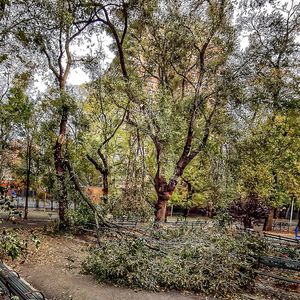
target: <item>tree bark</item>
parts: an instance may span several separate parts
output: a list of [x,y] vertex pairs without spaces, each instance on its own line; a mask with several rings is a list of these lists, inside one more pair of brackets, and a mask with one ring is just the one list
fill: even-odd
[[244,216],[243,219],[244,228],[253,228],[252,223],[252,221],[250,217],[248,216]]
[[268,215],[265,220],[263,230],[266,231],[272,231],[273,227],[273,220],[275,211],[272,207],[271,209],[270,207]]
[[27,166],[26,177],[26,189],[25,202],[24,215],[24,219],[27,220],[28,218],[28,208],[29,196],[30,182],[31,168],[31,164],[32,156],[31,158],[32,148],[31,141],[28,141],[27,150],[26,156],[27,156]]
[[109,186],[108,179],[109,173],[107,160],[106,158],[98,148],[98,153],[102,161],[102,163],[97,162],[94,158],[89,155],[87,155],[88,160],[91,162],[100,173],[102,177],[103,186],[102,190],[103,194],[102,195],[102,199],[105,204],[108,203],[109,195]]
[[66,223],[65,210],[66,212],[67,206],[67,191],[65,174],[65,170],[62,151],[62,147],[64,143],[66,135],[68,118],[68,108],[64,106],[60,124],[59,136],[58,137],[56,143],[54,147],[54,158],[56,173],[58,179],[60,184],[59,207],[59,218],[61,223]]
[[103,183],[103,187],[102,191],[103,191],[102,199],[105,204],[108,203],[108,198],[109,200],[108,195],[109,191],[108,176],[108,172],[103,172],[102,175]]
[[157,203],[155,205],[155,222],[161,222],[166,219],[165,218],[167,205],[167,200],[165,200],[162,198],[158,198]]
[[212,202],[208,202],[207,205],[207,216],[208,218],[212,218],[213,207],[213,203]]
[[171,188],[170,187],[167,183],[165,178],[162,176],[158,176],[155,180],[155,187],[157,195],[157,201],[155,205],[155,222],[163,222],[165,219],[167,207],[167,204],[172,195],[173,192],[175,188],[175,186]]

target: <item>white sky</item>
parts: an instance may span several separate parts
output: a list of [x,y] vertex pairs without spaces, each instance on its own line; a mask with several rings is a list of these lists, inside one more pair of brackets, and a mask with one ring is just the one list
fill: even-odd
[[[90,41],[83,43],[79,48],[79,46],[75,48],[76,55],[82,56],[90,54],[91,56],[95,55],[98,50],[99,52],[99,45],[102,44],[102,48],[104,52],[104,59],[103,64],[106,65],[110,64],[113,58],[114,58],[114,54],[110,51],[109,47],[112,42],[111,38],[105,34],[101,34],[101,37],[97,37],[96,35],[91,37],[91,41]],[[90,81],[90,78],[86,72],[83,71],[81,67],[75,67],[77,68],[73,68],[68,79],[68,83],[74,85],[79,85],[86,82]]]
[[[99,51],[99,46],[102,42],[102,50],[103,48],[105,58],[103,63],[105,65],[109,65],[115,55],[110,51],[109,47],[113,40],[110,37],[103,33],[100,38],[100,41],[98,36],[92,36],[90,41],[88,40],[80,46],[74,46],[76,55],[85,55],[90,54],[92,55]],[[76,67],[71,70],[67,83],[73,85],[79,85],[90,81],[90,78],[87,72],[86,72],[80,67]],[[36,81],[35,86],[39,91],[44,92],[47,88],[47,86],[39,74],[34,77]],[[242,36],[240,39],[240,43],[242,50],[246,48],[249,43],[248,36]],[[286,3],[290,4],[294,3],[294,5],[300,4],[300,0],[279,0],[282,4]],[[269,8],[271,11],[271,6]]]
[[[91,40],[87,40],[79,46],[77,45],[74,46],[73,50],[76,54],[76,56],[83,56],[89,54],[93,56],[99,49],[101,43],[102,47],[104,56],[103,65],[107,65],[111,63],[112,59],[114,58],[114,54],[110,51],[109,47],[112,42],[111,38],[105,34],[102,34],[100,38],[96,35],[91,37]],[[80,85],[90,81],[89,73],[85,72],[82,67],[78,66],[72,68],[66,84],[75,85]],[[44,93],[47,89],[47,83],[43,79],[43,78],[40,74],[36,74],[34,78],[35,80],[35,88],[39,91]]]

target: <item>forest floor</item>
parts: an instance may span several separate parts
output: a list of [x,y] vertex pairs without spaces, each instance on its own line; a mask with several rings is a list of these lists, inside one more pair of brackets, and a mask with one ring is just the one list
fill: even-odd
[[176,292],[165,292],[155,293],[112,286],[96,282],[91,276],[81,273],[81,265],[87,254],[88,247],[89,243],[83,238],[76,238],[69,236],[52,237],[41,232],[37,232],[41,243],[40,247],[37,251],[32,250],[25,262],[10,262],[9,265],[38,290],[42,291],[45,295],[47,299],[56,300],[137,300],[141,299],[146,300],[175,300],[210,299],[208,298]]
[[[148,300],[208,300],[212,298],[186,293],[181,293],[173,291],[156,293],[119,287],[97,282],[94,278],[81,272],[81,265],[88,253],[88,248],[90,244],[89,238],[85,236],[73,237],[75,236],[53,236],[46,234],[41,229],[35,231],[41,242],[41,246],[36,250],[32,246],[26,261],[8,262],[8,264],[22,276],[26,280],[38,290],[42,291],[48,300],[141,300],[139,299]],[[251,294],[245,294],[235,299],[268,300],[273,299],[287,300],[289,299],[294,300],[299,299],[299,290],[292,293],[286,292],[282,286],[276,287],[264,278],[257,278],[255,289]],[[30,233],[24,229],[23,233],[23,237],[29,236]]]
[[[91,243],[91,239],[87,235],[75,236],[56,236],[47,234],[42,228],[49,223],[47,212],[44,213],[42,219],[40,213],[36,215],[31,215],[30,220],[13,225],[22,228],[20,232],[23,238],[30,237],[33,230],[41,242],[40,247],[37,249],[31,246],[27,259],[24,261],[12,261],[7,263],[21,275],[26,280],[38,290],[42,291],[48,300],[137,300],[190,300],[194,299],[203,300],[208,300],[212,298],[186,293],[174,292],[176,291],[155,293],[140,290],[136,290],[114,286],[97,282],[93,277],[82,273],[82,263],[88,255],[88,249]],[[277,300],[293,300],[300,299],[300,291],[298,287],[292,292],[286,292],[285,288],[281,286],[277,286],[265,278],[258,276],[254,290],[251,294],[243,294],[239,299],[264,300],[276,299]],[[9,225],[4,223],[2,226]]]

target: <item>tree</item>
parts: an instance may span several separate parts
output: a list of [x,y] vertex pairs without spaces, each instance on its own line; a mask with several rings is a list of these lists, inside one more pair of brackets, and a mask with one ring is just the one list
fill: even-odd
[[[127,43],[128,51],[130,55],[124,65],[130,66],[134,76],[129,77],[125,90],[130,101],[130,106],[126,120],[128,124],[137,128],[148,136],[153,144],[156,160],[156,170],[154,176],[154,185],[157,196],[156,209],[156,221],[165,220],[166,206],[180,178],[191,161],[205,149],[209,138],[212,134],[218,117],[223,111],[228,98],[224,83],[225,79],[229,80],[227,67],[228,59],[234,48],[234,32],[229,20],[229,14],[230,4],[225,1],[199,2],[189,1],[190,11],[185,10],[187,3],[183,4],[175,1],[171,4],[163,2],[165,6],[149,4],[152,11],[129,27],[129,34],[132,38]],[[145,29],[142,33],[137,29],[142,25]],[[145,78],[149,83],[144,83]]]
[[294,112],[287,115],[273,117],[254,129],[250,137],[242,142],[238,149],[241,164],[240,168],[240,185],[239,189],[242,194],[249,194],[254,193],[265,199],[265,203],[269,208],[269,216],[266,220],[264,230],[272,230],[272,224],[274,209],[290,203],[291,197],[295,197],[299,199],[299,186],[300,180],[298,167],[300,146],[297,138],[299,131],[299,125]]
[[[27,47],[36,48],[37,46],[47,62],[48,67],[55,79],[58,91],[59,105],[58,109],[61,116],[59,126],[59,130],[54,149],[54,161],[57,178],[60,183],[59,216],[62,224],[66,223],[65,212],[67,205],[66,169],[64,165],[64,146],[66,138],[69,114],[73,106],[73,101],[66,89],[67,80],[74,62],[74,56],[71,50],[74,41],[78,38],[91,22],[94,15],[86,10],[81,8],[80,1],[41,1],[38,0],[30,2],[33,9],[29,11],[24,3],[17,3],[15,9],[25,11],[30,20],[26,27],[23,26],[19,27],[19,34],[22,34],[23,40],[27,42]],[[82,17],[87,22],[82,24]],[[51,14],[51,18],[47,17]]]
[[103,151],[108,152],[108,145],[111,140],[115,138],[115,136],[122,125],[125,119],[126,114],[126,110],[119,112],[119,110],[113,110],[113,100],[109,94],[109,89],[110,83],[104,81],[110,81],[104,78],[104,80],[100,79],[91,86],[90,97],[89,102],[93,111],[89,111],[90,118],[94,124],[98,124],[99,127],[98,136],[100,136],[102,140],[97,148],[97,153],[100,159],[100,162],[95,159],[94,157],[89,154],[86,155],[88,159],[95,167],[97,171],[99,171],[102,177],[103,192],[102,199],[105,204],[108,203],[109,197],[109,181],[108,177],[110,172],[108,157]]
[[[256,169],[251,171],[253,163],[246,167],[249,175],[245,182],[249,186],[256,182],[252,188],[269,199],[270,213],[265,225],[265,229],[271,230],[274,207],[280,203],[279,193],[288,191],[287,187],[283,187],[278,176],[286,165],[285,159],[289,156],[286,149],[292,142],[288,137],[288,132],[283,137],[281,131],[285,132],[281,121],[290,119],[289,115],[299,107],[299,92],[297,88],[299,81],[299,68],[297,63],[299,56],[299,44],[296,39],[299,31],[299,5],[293,2],[282,4],[275,0],[271,5],[271,11],[264,6],[247,13],[243,21],[247,25],[246,29],[249,34],[249,45],[242,57],[245,63],[242,73],[245,86],[245,96],[252,99],[252,106],[248,107],[247,113],[253,112],[253,117],[250,124],[254,131],[250,132],[253,145],[250,153]],[[285,175],[294,174],[291,168]]]

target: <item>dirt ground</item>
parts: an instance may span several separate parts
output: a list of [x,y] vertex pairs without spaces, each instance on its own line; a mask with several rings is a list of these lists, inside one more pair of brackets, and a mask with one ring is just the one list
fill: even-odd
[[[36,289],[44,293],[45,297],[49,300],[152,300],[211,300],[211,298],[186,293],[172,292],[165,292],[155,293],[119,287],[96,282],[94,278],[88,275],[81,273],[81,264],[87,256],[87,251],[90,244],[86,236],[75,237],[71,236],[51,236],[43,232],[42,228],[53,220],[53,216],[48,217],[47,212],[42,214],[38,212],[27,221],[18,222],[12,226],[10,223],[9,227],[14,227],[23,228],[21,233],[24,237],[28,236],[32,229],[36,232],[41,242],[41,244],[38,250],[32,247],[29,256],[25,262],[20,261],[16,262],[6,262]],[[299,295],[299,291],[288,296],[281,287],[274,289],[268,280],[263,277],[257,279],[256,289],[250,294],[244,294],[240,299],[263,300],[272,299],[289,300],[300,299]],[[0,227],[7,227],[6,221]]]
[[[85,236],[77,237],[68,236],[60,237],[53,237],[43,234],[40,229],[38,233],[41,244],[38,250],[32,247],[28,258],[25,262],[20,261],[7,263],[15,270],[36,289],[43,292],[45,296],[48,300],[147,300],[210,300],[213,298],[185,293],[173,292],[165,292],[155,293],[113,286],[106,284],[98,283],[93,277],[81,273],[81,264],[86,257],[89,243]],[[298,294],[291,294],[287,295],[281,287],[278,289],[271,288],[267,280],[262,278],[257,281],[257,291],[250,294],[245,294],[239,298],[234,299],[261,300],[293,300],[300,299]],[[27,230],[23,232],[24,237],[29,234]]]
[[81,274],[80,266],[87,254],[87,243],[78,238],[66,237],[54,237],[38,234],[42,244],[39,249],[30,254],[26,262],[9,263],[20,275],[38,290],[42,291],[48,300],[58,300],[137,300],[178,300],[207,299],[209,298],[192,295],[183,294],[176,292],[168,292],[154,293],[111,286],[104,284],[97,283],[91,276]]

